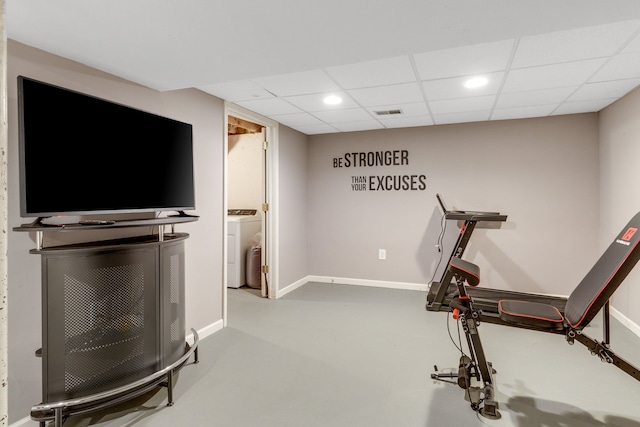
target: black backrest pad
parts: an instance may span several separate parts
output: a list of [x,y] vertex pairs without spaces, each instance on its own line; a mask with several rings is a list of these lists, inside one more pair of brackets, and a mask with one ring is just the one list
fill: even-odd
[[592,268],[575,289],[568,298],[565,309],[565,317],[570,326],[576,328],[581,328],[585,326],[594,318],[635,265],[640,257],[640,247],[638,243],[640,239],[640,213],[637,213],[622,230]]

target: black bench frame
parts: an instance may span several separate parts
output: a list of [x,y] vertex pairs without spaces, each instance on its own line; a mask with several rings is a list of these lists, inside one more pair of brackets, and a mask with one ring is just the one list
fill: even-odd
[[[439,380],[456,377],[461,388],[472,390],[469,379],[471,375],[483,382],[483,387],[477,389],[476,398],[471,400],[472,408],[488,418],[499,418],[498,403],[492,398],[495,394],[494,371],[484,354],[477,328],[482,321],[509,326],[563,335],[569,344],[580,343],[604,362],[611,363],[640,382],[640,369],[618,355],[612,350],[610,340],[610,320],[609,299],[634,267],[640,258],[640,213],[637,213],[614,239],[608,248],[567,299],[564,308],[529,300],[519,300],[503,299],[498,302],[498,317],[493,313],[486,314],[474,306],[473,298],[467,291],[467,286],[476,287],[480,282],[480,271],[477,265],[455,257],[450,260],[448,269],[456,281],[458,292],[450,304],[453,314],[462,324],[470,351],[469,360],[461,358],[458,375],[433,373],[432,378]],[[603,312],[603,340],[597,340],[584,333],[584,329],[599,312]]]

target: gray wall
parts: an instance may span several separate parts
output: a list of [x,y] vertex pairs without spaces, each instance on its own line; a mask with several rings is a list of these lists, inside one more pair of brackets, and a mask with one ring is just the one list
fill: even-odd
[[[640,89],[635,91],[600,112],[600,179],[601,197],[600,249],[604,250],[632,216],[640,210],[640,170],[635,162],[640,156]],[[612,305],[635,324],[637,333],[640,322],[640,286],[640,267],[637,267],[614,295],[612,301]]]
[[[508,215],[508,221],[499,229],[476,229],[464,258],[480,264],[484,286],[513,290],[568,295],[596,258],[599,219],[598,160],[598,114],[585,114],[535,119],[312,136],[309,151],[309,258],[311,275],[424,284],[430,281],[440,254],[434,248],[439,233],[441,214],[434,194],[441,193],[451,209],[499,211]],[[352,191],[352,176],[422,175],[426,176],[427,185],[425,191]],[[345,158],[346,153],[376,151],[381,150],[408,150],[408,165],[369,167],[334,167],[333,158]],[[443,253],[450,254],[456,231],[448,232]],[[378,249],[387,249],[387,260],[378,260]],[[454,223],[448,225],[448,231],[457,229]]]
[[[100,97],[193,124],[197,214],[201,215],[198,222],[178,226],[177,230],[190,233],[190,237],[186,242],[186,326],[199,330],[222,320],[222,296],[223,166],[223,134],[224,113],[222,101],[197,90],[185,90],[162,93],[151,90],[47,53],[10,41],[8,55],[9,173],[9,228],[31,221],[19,216],[17,94],[16,75],[23,75]],[[41,360],[34,356],[35,350],[41,347],[40,256],[28,254],[35,245],[33,233],[9,232],[9,290],[9,406],[11,423],[28,416],[31,405],[41,402]],[[105,239],[116,235],[111,233],[107,235],[87,231],[75,233],[59,233],[44,241],[48,246],[78,240]],[[52,191],[64,191],[64,186],[79,183],[60,183],[53,180],[45,185],[51,185]],[[132,229],[127,232],[148,233],[149,229]],[[56,144],[56,136],[52,134],[52,144]]]
[[309,273],[307,239],[308,230],[307,197],[308,173],[308,136],[280,124],[279,128],[277,169],[278,167],[278,185],[279,196],[277,208],[278,226],[276,232],[278,257],[279,261],[277,291],[279,293],[288,286],[305,278]]
[[262,186],[263,176],[262,143],[264,139],[262,133],[252,134],[246,134],[232,135],[228,136],[227,183],[228,188],[227,199],[229,209],[252,209],[261,210],[263,201],[263,190]]

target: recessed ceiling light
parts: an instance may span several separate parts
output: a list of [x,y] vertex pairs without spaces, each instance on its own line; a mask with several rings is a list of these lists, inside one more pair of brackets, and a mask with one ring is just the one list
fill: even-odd
[[336,105],[341,103],[343,99],[336,95],[330,95],[326,97],[323,100],[324,103],[330,105]]
[[484,86],[488,83],[488,79],[485,77],[474,77],[465,81],[464,86],[467,88],[476,88]]

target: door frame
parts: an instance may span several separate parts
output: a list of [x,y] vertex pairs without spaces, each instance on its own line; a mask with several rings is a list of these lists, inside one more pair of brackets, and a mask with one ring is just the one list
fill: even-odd
[[223,201],[223,246],[224,250],[223,263],[223,322],[226,327],[228,320],[227,291],[227,223],[228,201],[228,150],[229,144],[227,131],[228,127],[228,117],[232,116],[258,124],[265,127],[268,148],[266,152],[266,172],[263,176],[262,186],[266,178],[265,199],[269,205],[269,209],[263,229],[267,230],[263,239],[266,243],[265,248],[266,257],[264,261],[269,267],[269,271],[266,276],[269,284],[267,298],[272,299],[277,299],[278,273],[277,243],[278,237],[277,205],[278,197],[278,122],[270,119],[225,100],[224,109],[224,145],[223,168],[224,178]]

